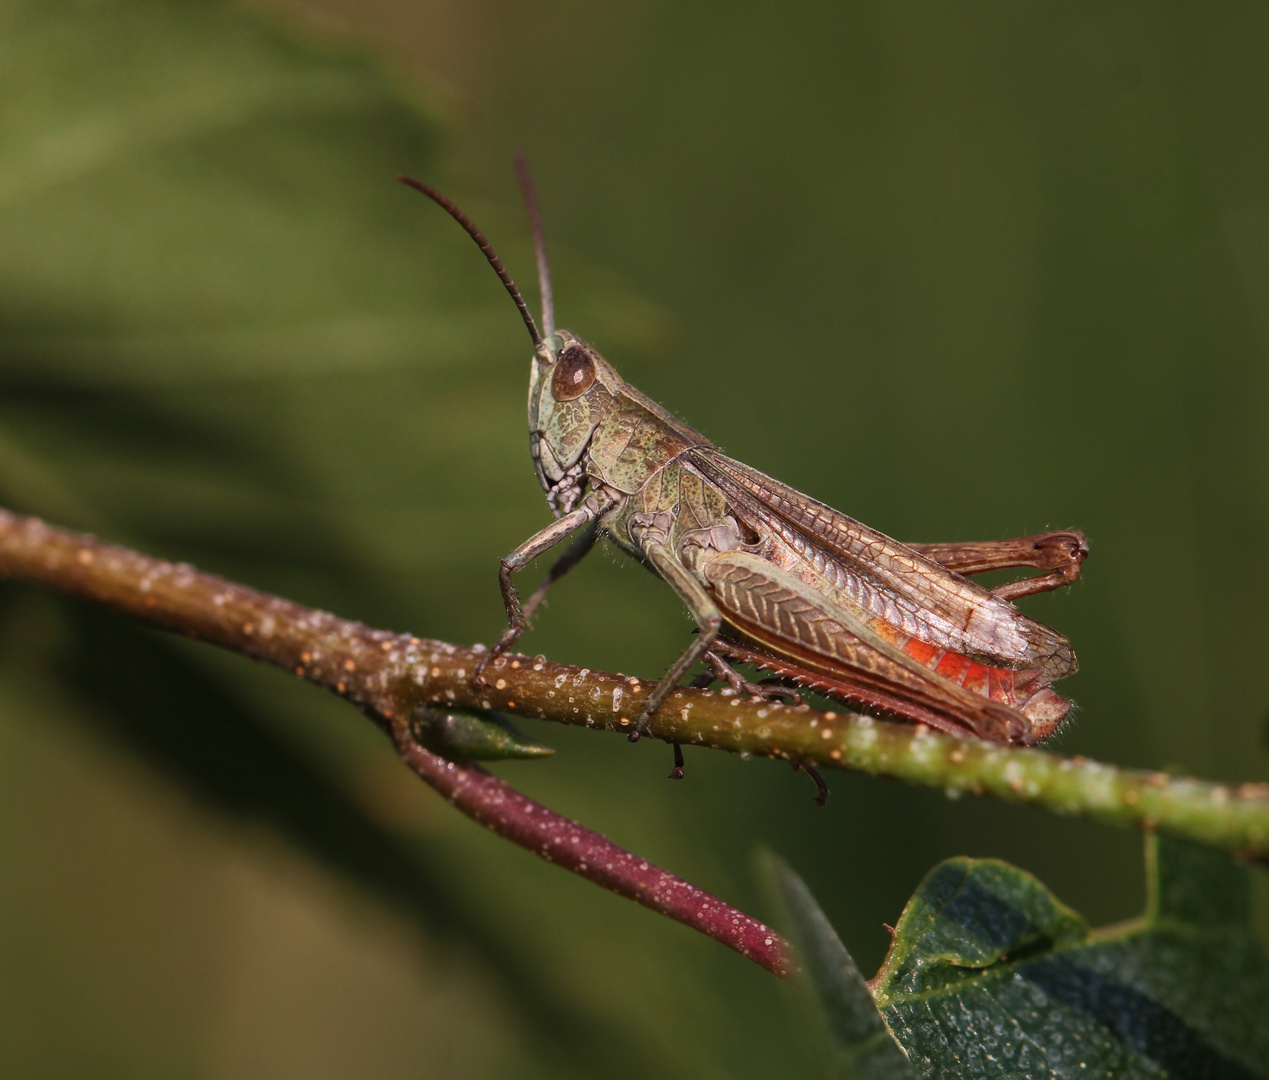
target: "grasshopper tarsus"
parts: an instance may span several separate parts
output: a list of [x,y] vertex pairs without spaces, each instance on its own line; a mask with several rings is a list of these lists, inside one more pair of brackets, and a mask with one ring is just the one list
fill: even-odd
[[776,697],[784,697],[787,704],[794,707],[804,705],[805,703],[800,693],[793,687],[785,684],[781,679],[775,678],[761,680],[757,685],[763,690],[762,696],[769,700]]
[[507,652],[529,626],[529,619],[524,615],[516,590],[510,580],[510,573],[507,569],[507,560],[503,560],[499,578],[508,615],[508,625],[497,641],[478,662],[471,676],[471,685],[477,689],[483,688],[487,683],[485,672],[492,663]]
[[674,764],[672,770],[669,775],[669,779],[676,780],[681,780],[684,776],[684,759],[681,745],[677,743],[672,744],[674,759]]
[[503,656],[515,643],[528,624],[527,619],[521,627],[509,627],[500,637],[493,647],[488,650],[477,663],[471,677],[471,685],[478,690],[488,684],[485,674],[490,665]]
[[821,774],[814,766],[801,762],[792,762],[791,764],[794,772],[803,771],[809,776],[816,786],[816,793],[812,800],[820,809],[826,806],[829,794],[829,789]]
[[[673,743],[674,766],[668,777],[673,780],[684,779],[684,758],[681,744]],[[712,671],[708,671],[698,674],[687,683],[688,687],[698,689],[706,689],[714,682],[716,677]]]
[[1031,564],[1040,569],[1052,568],[1050,572],[999,586],[991,590],[994,595],[1008,601],[1072,585],[1081,575],[1081,565],[1089,551],[1087,540],[1079,530],[1070,530],[1065,532],[1044,534],[1036,538],[1037,563]]

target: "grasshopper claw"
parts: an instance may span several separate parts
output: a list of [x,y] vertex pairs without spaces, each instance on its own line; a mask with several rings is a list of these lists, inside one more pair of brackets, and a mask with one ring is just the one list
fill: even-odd
[[825,808],[829,794],[829,789],[821,774],[814,766],[805,763],[791,762],[794,772],[805,771],[816,785],[816,794],[813,800],[818,807]]
[[674,756],[674,765],[669,777],[671,779],[683,779],[684,775],[684,759],[681,745],[677,743],[672,744]]

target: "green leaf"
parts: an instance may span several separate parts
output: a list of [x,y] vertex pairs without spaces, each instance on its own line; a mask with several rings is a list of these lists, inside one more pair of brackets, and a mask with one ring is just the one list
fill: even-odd
[[1149,902],[1146,915],[1130,924],[1095,932],[1027,873],[997,860],[952,859],[930,872],[904,910],[891,951],[873,987],[882,1015],[923,1077],[1163,1077],[1241,1080],[1269,1076],[1269,962],[1251,934],[1248,919],[1248,871],[1216,852],[1166,839],[1151,838],[1147,852]]
[[829,1036],[829,1074],[841,1080],[905,1080],[917,1075],[886,1027],[861,973],[802,879],[781,860],[770,855],[764,859],[764,871],[775,887],[786,925],[801,964],[801,974],[820,1003]]

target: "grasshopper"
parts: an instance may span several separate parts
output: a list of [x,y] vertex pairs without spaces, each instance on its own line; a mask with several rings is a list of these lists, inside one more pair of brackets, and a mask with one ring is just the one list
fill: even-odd
[[[1018,744],[1036,743],[1056,731],[1072,706],[1049,685],[1078,669],[1067,639],[1017,610],[1012,600],[1072,583],[1089,549],[1082,533],[1072,530],[983,543],[902,544],[722,453],[715,444],[627,383],[601,355],[573,332],[555,328],[549,274],[536,199],[522,160],[519,171],[534,237],[543,307],[543,332],[486,238],[460,209],[433,188],[404,176],[399,179],[436,201],[472,236],[511,295],[533,340],[528,410],[531,456],[555,520],[501,560],[499,581],[509,625],[472,677],[479,687],[488,664],[514,644],[551,587],[605,536],[667,583],[685,603],[699,631],[650,693],[628,737],[635,742],[681,679],[701,660],[710,665],[704,683],[724,678],[736,692],[798,698],[786,685],[758,686],[742,678],[726,661],[743,661],[829,697],[953,734]],[[524,605],[511,576],[570,536],[571,543]],[[968,579],[985,571],[1026,567],[1045,572],[988,591]]]

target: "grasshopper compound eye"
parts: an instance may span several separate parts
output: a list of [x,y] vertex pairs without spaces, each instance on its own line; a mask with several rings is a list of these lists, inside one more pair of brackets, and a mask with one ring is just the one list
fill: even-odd
[[578,345],[567,347],[560,355],[552,379],[552,395],[558,401],[565,401],[575,399],[585,393],[593,383],[596,374],[594,363],[586,349]]

